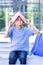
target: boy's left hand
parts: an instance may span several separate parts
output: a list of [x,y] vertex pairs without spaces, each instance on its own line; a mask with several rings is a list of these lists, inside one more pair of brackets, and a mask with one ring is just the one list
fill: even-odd
[[24,22],[28,25],[31,23],[26,19],[24,20],[27,22]]

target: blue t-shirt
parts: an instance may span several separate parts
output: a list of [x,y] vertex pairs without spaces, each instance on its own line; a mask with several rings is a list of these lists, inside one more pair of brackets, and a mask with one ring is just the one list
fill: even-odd
[[29,38],[32,34],[33,36],[33,30],[29,28],[25,27],[20,27],[22,28],[18,29],[17,28],[13,26],[13,27],[10,28],[8,34],[8,35],[11,39],[11,42],[10,51],[18,51],[16,50],[21,51],[29,51]]

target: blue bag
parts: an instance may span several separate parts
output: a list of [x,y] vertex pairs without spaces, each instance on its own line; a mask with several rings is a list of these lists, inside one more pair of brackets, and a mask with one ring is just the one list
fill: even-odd
[[43,58],[43,33],[39,33],[36,37],[34,45],[31,51],[31,53],[33,53],[35,55],[42,56]]

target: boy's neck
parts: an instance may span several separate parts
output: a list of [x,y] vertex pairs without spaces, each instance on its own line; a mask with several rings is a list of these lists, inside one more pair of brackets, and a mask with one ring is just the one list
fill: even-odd
[[19,29],[23,26],[20,25],[15,27],[17,28],[18,29]]

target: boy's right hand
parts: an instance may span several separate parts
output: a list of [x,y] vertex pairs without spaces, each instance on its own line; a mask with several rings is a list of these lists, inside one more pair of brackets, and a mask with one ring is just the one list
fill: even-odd
[[9,21],[8,26],[11,27],[14,23],[11,21]]

